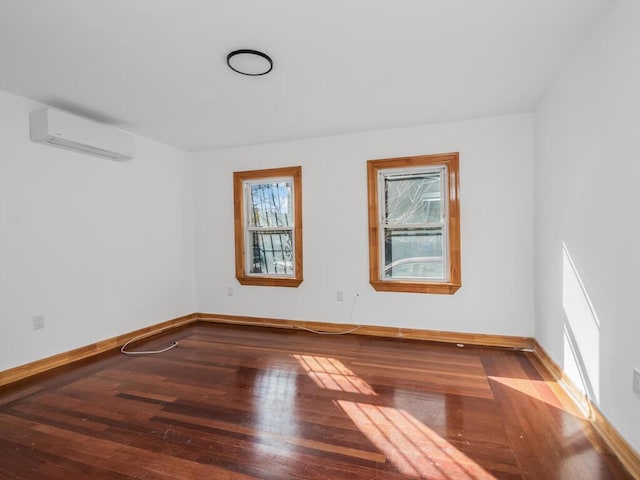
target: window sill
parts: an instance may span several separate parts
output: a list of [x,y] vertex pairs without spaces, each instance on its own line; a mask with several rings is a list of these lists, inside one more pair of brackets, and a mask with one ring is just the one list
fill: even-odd
[[302,283],[303,279],[301,278],[287,278],[265,277],[255,277],[236,277],[239,283],[243,285],[261,286],[280,287],[298,287]]
[[415,282],[393,281],[370,281],[370,283],[376,291],[401,292],[406,293],[418,293],[441,294],[454,294],[461,286],[461,284],[455,283],[439,283]]

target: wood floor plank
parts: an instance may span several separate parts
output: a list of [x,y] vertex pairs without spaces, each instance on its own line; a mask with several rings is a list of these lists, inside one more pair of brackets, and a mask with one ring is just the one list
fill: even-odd
[[177,339],[180,346],[157,356],[126,357],[114,352],[0,390],[0,480],[65,479],[263,479],[284,480],[347,479],[514,480],[626,480],[632,478],[608,450],[535,359],[526,353],[488,348],[465,348],[428,342],[349,335],[327,337],[299,331],[207,323],[197,324],[135,344],[135,349],[156,348]]
[[[55,451],[61,458],[88,465],[99,465],[114,472],[137,478],[171,479],[180,478],[214,478],[224,480],[252,480],[252,477],[211,465],[205,465],[157,452],[153,452],[133,446],[83,435],[76,432],[41,423],[29,422],[13,416],[9,421],[5,415],[0,415],[0,425],[6,427],[7,423],[29,429],[33,434],[27,437],[13,436],[12,441],[49,454]],[[88,449],[86,444],[91,444],[92,448]]]

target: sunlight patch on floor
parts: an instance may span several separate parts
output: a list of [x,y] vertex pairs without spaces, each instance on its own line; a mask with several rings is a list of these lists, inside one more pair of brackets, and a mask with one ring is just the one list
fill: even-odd
[[365,403],[338,400],[334,402],[348,415],[357,427],[403,474],[416,478],[424,478],[432,480],[495,480],[495,478],[476,463],[422,423],[406,411],[390,407],[378,406]]
[[305,355],[293,355],[310,377],[319,387],[329,390],[376,396],[376,394],[370,385],[351,371],[341,362],[335,358]]
[[564,407],[558,398],[548,385],[546,381],[539,381],[528,379],[506,377],[490,376],[488,378],[499,383],[531,397],[537,400],[559,409],[564,409]]

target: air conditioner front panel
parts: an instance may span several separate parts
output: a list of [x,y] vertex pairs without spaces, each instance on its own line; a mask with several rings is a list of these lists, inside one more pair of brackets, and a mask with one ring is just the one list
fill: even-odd
[[36,142],[46,143],[68,149],[117,160],[134,158],[134,138],[130,135],[115,128],[61,111],[46,108],[31,113],[31,139]]

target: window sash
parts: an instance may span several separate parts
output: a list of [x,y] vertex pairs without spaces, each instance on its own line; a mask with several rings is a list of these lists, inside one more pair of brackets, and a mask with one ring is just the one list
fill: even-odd
[[[401,282],[409,280],[416,282],[450,282],[449,253],[448,204],[446,195],[448,191],[448,170],[446,165],[431,166],[380,170],[378,176],[378,211],[380,216],[379,221],[379,280],[387,282]],[[438,199],[440,203],[440,222],[388,223],[388,192],[387,181],[418,179],[431,176],[438,173],[440,186]],[[389,249],[390,245],[387,241],[389,232],[397,231],[414,232],[428,232],[437,230],[441,232],[440,248],[442,253],[436,256],[428,255],[407,256],[394,261]],[[413,270],[429,271],[429,266],[437,262],[436,257],[441,258],[440,262],[442,266],[440,275],[403,275],[393,276],[393,265],[403,266],[402,260],[406,260],[404,266],[412,262],[414,266]]]
[[246,248],[247,254],[246,258],[247,262],[246,271],[249,276],[256,276],[291,277],[295,275],[295,267],[294,234],[292,230],[256,230],[250,231]]
[[[442,281],[446,276],[445,232],[443,227],[435,228],[392,228],[384,230],[381,242],[382,258],[381,279],[385,281]],[[429,241],[429,236],[434,239],[436,252],[419,252],[424,249],[424,244]],[[393,255],[397,250],[401,250],[404,242],[405,251],[411,252],[407,254]],[[398,248],[394,248],[394,242]]]
[[[244,205],[244,215],[245,269],[245,274],[250,277],[296,278],[295,264],[296,255],[295,248],[296,243],[295,232],[295,194],[293,177],[269,177],[260,179],[245,180],[243,187],[245,200]],[[285,183],[288,190],[287,198],[289,203],[287,214],[288,218],[287,225],[259,226],[253,225],[253,209],[252,186],[259,185],[276,185]],[[272,272],[255,271],[256,261],[254,244],[255,234],[262,236],[262,243],[266,237],[271,243],[271,249],[265,248],[264,242],[262,249],[264,256],[263,263],[267,270],[270,264],[274,267]],[[273,249],[273,237],[280,232],[290,236],[290,250],[284,249],[280,238],[280,249]],[[290,257],[290,262],[287,262],[287,257]],[[280,268],[284,272],[278,272]],[[270,258],[266,255],[270,253]]]

